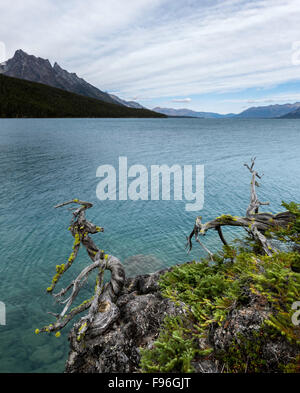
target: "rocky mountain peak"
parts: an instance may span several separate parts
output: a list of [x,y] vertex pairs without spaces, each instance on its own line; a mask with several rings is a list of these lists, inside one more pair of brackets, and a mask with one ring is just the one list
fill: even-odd
[[57,62],[55,62],[53,66],[53,69],[59,72],[59,71],[63,71],[63,70]]
[[124,101],[117,97],[112,96],[104,92],[87,82],[82,78],[78,77],[76,73],[71,73],[65,70],[56,62],[54,63],[53,67],[48,59],[45,59],[28,54],[21,49],[18,49],[12,58],[7,61],[4,65],[0,65],[0,73],[8,76],[40,83],[65,90],[74,93],[93,98],[113,104],[135,108],[142,108],[142,106],[137,103]]
[[14,58],[17,57],[22,57],[29,56],[26,52],[21,49],[19,49],[15,51]]
[[65,90],[74,93],[97,99],[114,104],[121,105],[121,104],[99,89],[89,84],[83,79],[78,77],[75,73],[71,73],[61,68],[57,62],[55,62],[53,67],[48,59],[45,59],[28,54],[21,49],[18,49],[12,58],[7,61],[5,67],[2,67],[1,73],[8,76],[40,83]]

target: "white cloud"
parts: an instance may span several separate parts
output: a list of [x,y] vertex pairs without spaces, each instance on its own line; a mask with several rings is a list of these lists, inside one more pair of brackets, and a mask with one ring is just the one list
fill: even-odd
[[188,103],[192,101],[192,99],[190,98],[181,98],[177,99],[172,99],[171,102],[178,103]]
[[146,99],[177,96],[179,90],[184,97],[196,94],[232,92],[253,87],[266,87],[300,79],[300,67],[293,64],[293,43],[300,40],[299,22],[300,18],[300,4],[298,0],[253,0],[249,1],[237,0],[209,1],[131,0],[127,3],[123,0],[71,0],[63,2],[47,0],[15,0],[13,8],[9,0],[0,0],[0,40],[5,42],[8,55],[12,55],[15,49],[21,48],[30,53],[58,62],[65,68],[76,73],[103,90],[120,92],[121,97],[142,97]]
[[269,96],[265,96],[260,98],[250,99],[229,99],[223,100],[223,102],[232,103],[246,104],[269,105],[280,103],[293,103],[300,102],[300,93],[290,92],[291,93],[287,92],[279,94],[275,94],[270,97]]

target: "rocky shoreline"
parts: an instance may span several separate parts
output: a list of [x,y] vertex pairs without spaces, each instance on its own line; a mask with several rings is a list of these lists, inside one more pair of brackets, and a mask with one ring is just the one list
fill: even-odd
[[[161,276],[174,268],[173,267],[150,274],[138,276],[126,279],[122,290],[115,304],[119,311],[118,317],[102,334],[94,335],[88,332],[83,341],[78,343],[75,326],[69,334],[70,350],[65,369],[65,373],[129,373],[140,372],[141,348],[151,349],[159,334],[165,316],[186,316],[186,308],[184,304],[179,305],[167,298],[162,296],[158,283]],[[192,365],[196,373],[218,373],[227,371],[223,359],[242,343],[249,343],[249,353],[255,352],[255,344],[253,337],[262,336],[264,321],[271,315],[271,310],[267,302],[262,301],[261,297],[249,292],[247,296],[247,302],[241,306],[232,308],[222,325],[212,324],[207,338],[199,340],[199,349],[211,347],[214,351],[207,356],[202,356],[194,360]],[[278,365],[287,363],[298,354],[298,348],[294,346],[283,337],[277,337],[275,340],[268,336],[260,340],[260,361],[263,360],[264,368],[268,372],[276,372]],[[103,312],[100,308],[99,312]]]
[[71,330],[69,338],[71,348],[66,365],[65,372],[72,373],[80,373],[138,372],[139,368],[140,356],[139,347],[150,347],[157,337],[159,333],[159,329],[166,315],[175,316],[184,313],[183,309],[174,305],[172,301],[162,296],[159,289],[158,283],[160,275],[171,269],[165,269],[152,274],[142,275],[126,279],[124,286],[116,302],[119,312],[119,316],[117,320],[111,324],[104,333],[96,337],[92,337],[87,333],[84,340],[84,346],[77,343],[75,329]]

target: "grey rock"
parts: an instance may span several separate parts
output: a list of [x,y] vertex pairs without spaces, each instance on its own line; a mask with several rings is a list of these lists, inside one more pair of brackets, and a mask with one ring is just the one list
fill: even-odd
[[88,330],[84,340],[84,345],[80,346],[76,340],[76,334],[74,330],[71,331],[69,338],[71,350],[66,365],[66,372],[102,373],[105,372],[137,372],[139,368],[140,354],[139,347],[150,347],[159,334],[159,329],[166,315],[181,315],[185,312],[180,306],[176,306],[169,299],[163,298],[159,290],[158,283],[159,276],[169,269],[167,269],[151,274],[129,278],[126,281],[123,289],[115,305],[119,308],[119,315],[117,320],[111,324],[108,330],[97,336],[93,334],[89,336]]
[[283,337],[277,337],[273,339],[269,336],[265,338],[260,338],[260,334],[262,334],[265,329],[264,321],[270,317],[272,311],[267,303],[261,305],[261,299],[251,294],[250,301],[245,307],[235,308],[229,314],[226,321],[219,327],[212,326],[209,339],[211,345],[213,346],[215,355],[217,356],[222,353],[226,353],[232,345],[237,343],[239,348],[243,350],[245,342],[251,343],[259,342],[259,355],[260,359],[266,362],[259,371],[271,373],[281,372],[280,366],[288,363],[298,354],[299,350],[296,346],[290,343]]

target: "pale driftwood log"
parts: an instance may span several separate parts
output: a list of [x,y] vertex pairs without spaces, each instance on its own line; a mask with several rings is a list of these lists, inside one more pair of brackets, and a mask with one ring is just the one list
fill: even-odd
[[256,189],[259,185],[256,178],[261,179],[262,175],[260,175],[254,170],[255,158],[251,159],[251,165],[245,164],[243,165],[251,172],[250,202],[247,208],[245,217],[227,215],[223,215],[203,224],[201,215],[196,218],[193,230],[187,238],[187,244],[188,252],[190,252],[192,248],[192,241],[193,237],[202,246],[212,259],[212,254],[199,240],[199,236],[204,236],[208,230],[213,229],[217,231],[223,244],[227,245],[221,229],[224,226],[233,226],[245,228],[250,235],[260,243],[265,253],[270,256],[274,253],[278,251],[264,235],[265,231],[277,227],[285,227],[296,218],[294,216],[291,212],[287,211],[276,214],[260,212],[259,211],[260,206],[269,205],[269,202],[260,202],[257,196]]
[[[89,235],[104,231],[104,229],[93,224],[86,219],[85,215],[85,211],[94,205],[91,203],[75,199],[55,206],[57,208],[73,204],[78,204],[81,206],[74,209],[73,216],[70,227],[71,234],[75,239],[72,255],[72,260],[65,265],[62,274],[66,272],[74,261],[77,255],[81,244],[85,247],[92,263],[84,268],[78,276],[66,287],[55,293],[52,293],[60,277],[52,285],[48,290],[58,303],[65,305],[63,309],[59,314],[48,313],[54,315],[56,320],[53,324],[43,327],[39,332],[52,332],[59,331],[65,327],[76,315],[88,309],[90,310],[87,315],[81,319],[78,336],[79,338],[84,336],[88,329],[93,329],[101,327],[101,331],[105,330],[111,322],[115,320],[118,314],[118,310],[114,303],[123,286],[125,279],[125,272],[121,263],[116,257],[106,254],[97,247]],[[98,274],[94,294],[91,298],[69,311],[80,290],[86,281],[90,273],[96,269],[98,270]],[[111,278],[109,282],[104,285],[103,278],[105,270],[111,270]],[[68,293],[70,293],[66,299],[65,296]]]

